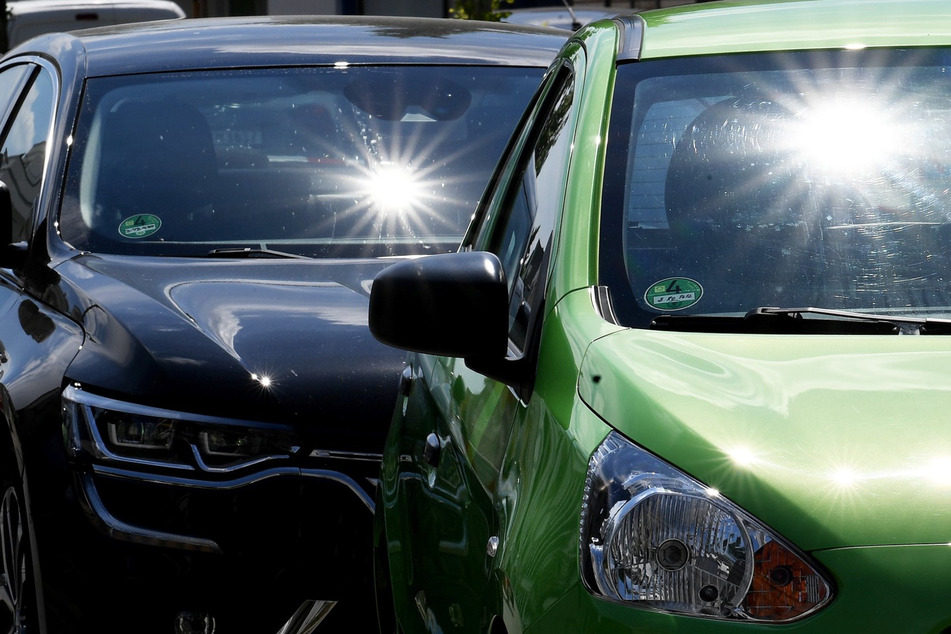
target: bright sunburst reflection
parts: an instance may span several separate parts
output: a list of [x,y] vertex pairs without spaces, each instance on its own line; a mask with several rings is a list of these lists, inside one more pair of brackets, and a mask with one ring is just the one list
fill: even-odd
[[933,484],[942,487],[951,487],[951,458],[947,457],[941,457],[933,460],[923,466],[921,472],[923,477]]
[[847,467],[842,467],[834,470],[830,475],[829,480],[831,485],[838,489],[842,489],[846,490],[854,488],[860,480],[860,474],[852,469]]
[[756,453],[746,447],[735,447],[726,451],[731,462],[740,467],[749,467],[757,464],[760,460]]
[[368,174],[367,184],[369,197],[375,206],[383,213],[389,213],[410,210],[419,206],[423,200],[423,191],[414,171],[405,165],[387,162],[380,165]]
[[901,124],[882,108],[882,104],[857,95],[841,95],[821,100],[811,100],[793,128],[792,142],[797,145],[797,150],[807,163],[818,167],[827,174],[860,174],[887,163],[900,153],[902,147]]
[[258,383],[262,388],[267,389],[272,388],[273,382],[271,376],[253,373],[251,375],[252,380]]

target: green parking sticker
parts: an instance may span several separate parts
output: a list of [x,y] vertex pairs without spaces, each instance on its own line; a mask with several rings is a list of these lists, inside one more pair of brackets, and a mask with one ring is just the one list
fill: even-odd
[[122,221],[118,230],[120,235],[125,238],[136,239],[147,237],[156,233],[160,228],[162,223],[160,218],[152,214],[137,214]]
[[663,311],[673,311],[682,310],[694,305],[701,299],[703,292],[701,285],[693,279],[678,277],[665,279],[654,283],[645,293],[644,297],[647,304],[652,308]]

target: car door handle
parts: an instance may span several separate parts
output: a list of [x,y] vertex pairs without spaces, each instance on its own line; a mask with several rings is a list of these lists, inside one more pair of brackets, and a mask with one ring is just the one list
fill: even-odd
[[434,468],[438,468],[442,448],[442,444],[438,436],[434,433],[429,433],[425,440],[422,457],[427,464]]

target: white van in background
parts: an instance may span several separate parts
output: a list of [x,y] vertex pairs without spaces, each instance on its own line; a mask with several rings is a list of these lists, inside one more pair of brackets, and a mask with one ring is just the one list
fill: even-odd
[[69,31],[78,29],[132,22],[139,22],[164,19],[175,19],[187,17],[182,8],[171,0],[8,0],[6,4],[8,41],[10,48],[35,36],[51,32]]

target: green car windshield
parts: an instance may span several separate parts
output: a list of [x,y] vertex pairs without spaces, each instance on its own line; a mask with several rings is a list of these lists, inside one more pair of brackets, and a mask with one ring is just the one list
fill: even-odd
[[544,68],[420,65],[370,66],[341,64],[336,67],[265,68],[120,76],[89,79],[73,143],[58,228],[64,240],[79,250],[113,254],[239,257],[244,254],[347,258],[416,255],[456,250],[480,196],[512,130],[540,81]]
[[603,201],[602,274],[611,291],[619,321],[642,328],[658,324],[658,315],[694,316],[684,324],[702,324],[704,319],[741,317],[763,307],[814,307],[828,315],[856,313],[900,320],[949,319],[951,308],[951,53],[943,50],[880,50],[870,49],[649,61],[619,66],[612,115]]

